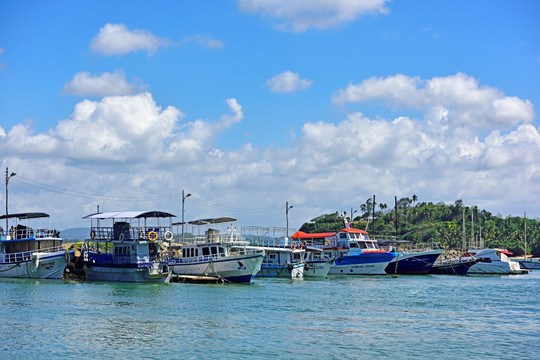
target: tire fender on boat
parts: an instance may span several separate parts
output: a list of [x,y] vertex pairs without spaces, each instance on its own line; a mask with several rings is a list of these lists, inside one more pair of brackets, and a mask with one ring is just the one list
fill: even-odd
[[152,231],[148,233],[148,240],[154,242],[158,237],[158,236],[157,232],[153,231]]

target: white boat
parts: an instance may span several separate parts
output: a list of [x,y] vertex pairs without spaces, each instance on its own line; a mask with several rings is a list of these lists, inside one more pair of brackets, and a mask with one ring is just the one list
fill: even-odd
[[309,278],[326,278],[330,270],[334,263],[335,258],[324,258],[324,253],[322,249],[307,246],[307,242],[306,244],[302,244],[306,252],[305,260],[304,277]]
[[[180,254],[169,261],[169,265],[175,274],[181,275],[210,276],[218,277],[230,282],[249,283],[260,269],[264,256],[264,250],[255,249],[246,247],[249,243],[239,236],[234,225],[237,219],[226,217],[203,219],[189,222],[186,224],[204,228],[204,234],[196,235],[192,232],[182,240],[181,244],[171,246],[171,249],[178,250]],[[227,229],[228,235],[216,228],[221,224],[231,224]]]
[[304,260],[305,250],[296,248],[295,246],[286,247],[277,245],[279,246],[260,246],[255,248],[264,250],[265,256],[261,266],[261,270],[255,275],[258,277],[279,277],[295,279],[299,279],[303,278],[306,265]]
[[91,220],[90,238],[85,240],[85,245],[83,249],[84,271],[88,280],[119,282],[162,282],[169,281],[168,260],[163,258],[160,249],[160,243],[171,241],[173,237],[171,220],[175,215],[159,211],[122,211],[91,214],[82,218]]
[[513,254],[509,251],[498,249],[469,249],[465,254],[460,257],[461,259],[466,260],[473,258],[480,260],[468,270],[468,274],[521,274],[529,272],[521,268],[519,262],[510,260],[508,256]]
[[390,262],[398,254],[382,250],[378,246],[377,241],[369,238],[368,233],[362,230],[353,228],[346,228],[336,232],[307,234],[301,231],[296,232],[291,238],[298,240],[310,247],[315,247],[320,248],[323,252],[322,256],[325,260],[335,258],[328,275],[386,275],[385,269]]
[[0,222],[7,221],[9,231],[2,229],[0,233],[0,278],[27,278],[50,279],[62,279],[66,266],[66,251],[62,246],[63,241],[57,230],[48,227],[42,227],[41,222],[48,222],[49,215],[41,212],[11,214],[0,216]]

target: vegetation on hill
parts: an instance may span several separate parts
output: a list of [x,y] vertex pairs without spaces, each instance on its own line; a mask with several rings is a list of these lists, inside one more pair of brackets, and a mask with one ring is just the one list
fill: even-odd
[[[471,247],[505,248],[516,255],[523,255],[525,244],[525,228],[527,241],[527,253],[540,257],[540,221],[536,219],[529,219],[509,216],[504,218],[500,215],[494,215],[488,211],[479,209],[475,206],[464,206],[462,200],[457,200],[454,204],[418,202],[418,198],[414,194],[413,198],[404,198],[397,200],[393,207],[389,207],[385,204],[377,204],[373,207],[374,199],[369,199],[360,206],[360,211],[351,209],[354,216],[351,227],[367,230],[375,238],[397,237],[398,239],[411,241],[416,245],[428,245],[432,243],[438,243],[448,249],[464,249]],[[301,226],[300,230],[308,233],[338,231],[344,227],[343,217],[350,221],[351,213],[344,212],[322,215]]]

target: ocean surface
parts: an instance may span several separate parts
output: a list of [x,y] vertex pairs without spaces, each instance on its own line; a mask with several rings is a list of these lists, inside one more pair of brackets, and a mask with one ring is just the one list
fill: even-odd
[[540,270],[527,275],[453,276],[444,275],[357,277],[333,277],[323,280],[256,279],[252,285],[150,284],[97,283],[57,280],[18,280],[0,279],[0,359],[9,359],[278,359],[540,359]]

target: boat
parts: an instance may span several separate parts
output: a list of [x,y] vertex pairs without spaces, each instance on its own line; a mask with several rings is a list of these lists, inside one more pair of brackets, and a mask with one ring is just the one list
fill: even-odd
[[7,278],[62,279],[66,266],[66,251],[62,246],[63,240],[60,236],[60,232],[50,227],[42,227],[41,222],[50,217],[47,213],[40,212],[28,212],[0,216],[0,221],[5,220],[9,231],[0,230],[0,278]]
[[320,248],[323,251],[322,256],[326,259],[335,258],[329,271],[329,275],[386,275],[385,269],[393,258],[397,257],[396,253],[386,251],[380,249],[376,240],[370,239],[367,232],[363,230],[352,228],[345,228],[337,232],[317,233],[309,234],[298,230],[291,238],[303,242],[307,246]]
[[526,260],[517,260],[519,263],[521,268],[531,270],[540,270],[540,259],[528,259]]
[[480,261],[480,259],[473,258],[467,259],[461,259],[452,259],[442,260],[437,261],[433,264],[429,270],[429,274],[455,275],[467,275],[470,268]]
[[[190,234],[184,237],[181,244],[175,244],[171,246],[171,250],[177,250],[179,254],[169,261],[169,265],[175,275],[198,276],[209,276],[218,277],[227,282],[244,283],[250,283],[255,275],[260,269],[264,256],[264,250],[245,247],[250,244],[237,233],[235,223],[237,219],[226,217],[202,219],[189,222],[186,224],[204,228],[204,234],[198,235]],[[228,234],[214,228],[224,224],[231,224],[227,229]],[[181,222],[173,225],[181,225]]]
[[261,267],[261,269],[256,275],[256,277],[272,277],[296,279],[300,279],[304,277],[304,275],[306,264],[304,260],[305,253],[304,249],[298,248],[293,244],[289,247],[277,245],[275,246],[257,246],[253,247],[264,250],[265,254]]
[[172,214],[160,211],[120,211],[118,212],[107,212],[88,215],[82,218],[91,220],[90,238],[86,239],[82,252],[86,279],[96,281],[123,282],[168,282],[169,278],[168,258],[161,253],[160,244],[171,241],[174,236],[172,232]]
[[468,274],[524,274],[529,272],[525,269],[522,269],[519,262],[510,260],[509,256],[513,255],[512,253],[506,250],[486,248],[488,249],[470,249],[460,257],[464,260],[475,258],[481,260],[469,269]]
[[[324,254],[323,250],[318,248],[314,247],[305,246],[305,258],[304,277],[309,278],[326,278],[330,270],[333,265],[335,258],[324,258]],[[299,243],[297,247],[302,245]]]
[[[422,250],[416,250],[411,247],[412,242],[404,240],[378,240],[380,246],[385,248],[385,245],[390,252],[392,250],[396,252],[397,256],[389,263],[385,269],[386,274],[411,274],[415,275],[422,274],[428,274],[430,269],[439,256],[443,253],[444,249]],[[405,246],[409,248],[404,251],[400,251],[399,248]]]

